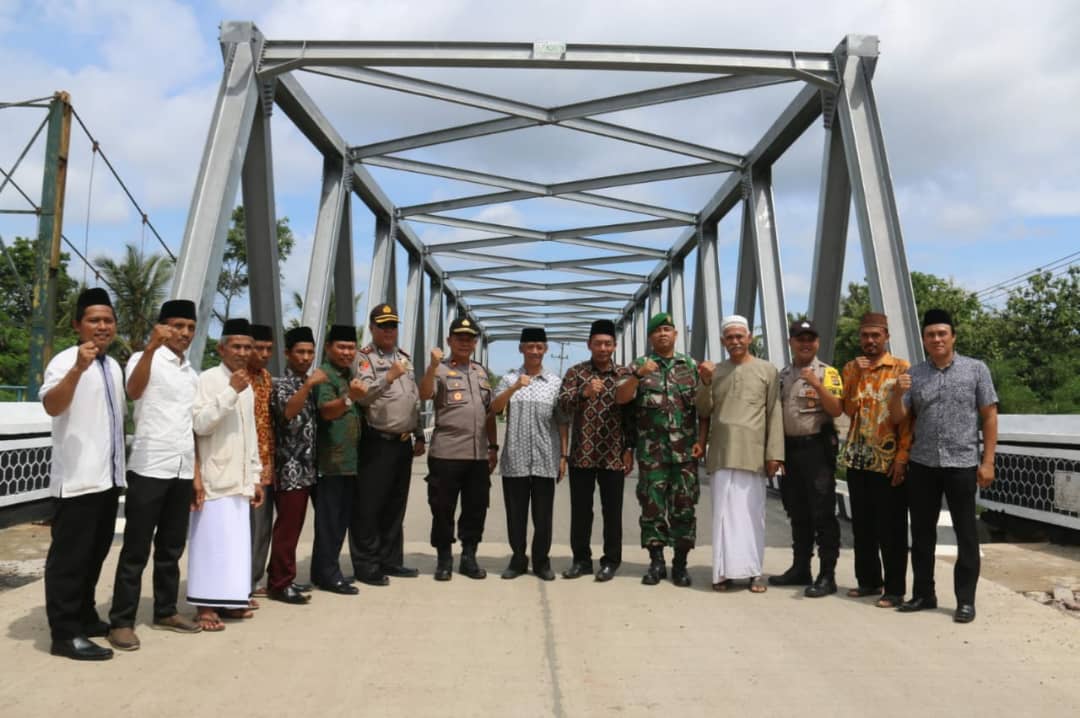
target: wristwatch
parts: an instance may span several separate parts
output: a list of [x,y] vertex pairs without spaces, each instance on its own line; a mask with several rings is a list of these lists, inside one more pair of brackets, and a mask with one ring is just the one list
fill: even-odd
[[342,398],[344,399],[344,403],[347,408],[352,406],[354,402],[353,401],[348,395],[346,395]]

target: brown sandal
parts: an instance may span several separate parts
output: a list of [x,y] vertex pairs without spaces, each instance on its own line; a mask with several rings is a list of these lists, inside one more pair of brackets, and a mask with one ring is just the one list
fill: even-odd
[[220,609],[219,612],[220,617],[236,620],[243,619],[251,619],[255,614],[250,610],[246,608],[229,608],[227,609]]
[[196,614],[194,620],[203,632],[217,632],[225,630],[226,626],[221,620],[219,616],[215,613],[209,613],[205,614]]
[[851,598],[861,598],[871,596],[879,596],[883,593],[881,587],[873,588],[860,586],[858,587],[849,589],[846,595]]
[[768,590],[768,585],[762,576],[756,576],[750,579],[748,588],[751,593],[764,593]]
[[896,608],[904,601],[901,597],[889,595],[882,595],[875,603],[874,605],[879,608]]
[[726,579],[719,582],[712,584],[712,589],[717,592],[727,592],[732,584],[732,579]]

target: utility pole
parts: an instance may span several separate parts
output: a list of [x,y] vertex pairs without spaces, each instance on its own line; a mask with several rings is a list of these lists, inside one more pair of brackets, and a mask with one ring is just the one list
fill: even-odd
[[554,353],[552,356],[553,359],[559,359],[559,376],[563,376],[564,361],[567,357],[565,350],[565,346],[566,342],[559,341],[558,343],[560,347],[560,353],[556,355]]
[[60,266],[60,251],[72,113],[69,93],[56,92],[50,104],[37,240],[36,245],[37,262],[34,280],[27,394],[29,401],[36,401],[45,366],[52,357],[54,328],[56,320],[57,282]]

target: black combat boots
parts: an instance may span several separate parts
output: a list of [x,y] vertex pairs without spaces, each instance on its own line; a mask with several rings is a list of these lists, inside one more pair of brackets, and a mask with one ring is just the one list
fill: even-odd
[[676,547],[672,565],[671,578],[674,585],[681,587],[687,587],[691,586],[691,580],[687,570],[687,559],[688,549]]
[[649,546],[650,564],[648,569],[642,580],[643,585],[656,585],[667,576],[665,561],[663,553],[664,546]]
[[462,552],[459,564],[459,573],[473,579],[482,579],[486,577],[486,570],[477,565],[476,556],[477,544],[466,544],[462,543]]
[[813,578],[810,567],[810,561],[808,558],[805,562],[797,561],[788,569],[783,574],[770,576],[767,582],[771,585],[778,586],[810,586],[813,582]]
[[453,567],[452,560],[452,553],[450,547],[439,547],[437,550],[437,563],[434,575],[435,580],[440,581],[447,581],[451,580]]

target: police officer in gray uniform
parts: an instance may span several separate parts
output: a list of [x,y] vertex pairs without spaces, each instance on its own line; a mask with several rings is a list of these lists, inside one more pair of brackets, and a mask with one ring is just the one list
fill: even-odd
[[365,419],[359,444],[358,459],[358,480],[354,499],[350,538],[350,548],[356,579],[370,585],[387,585],[389,576],[414,577],[418,575],[417,569],[404,566],[403,549],[403,524],[409,491],[413,457],[424,455],[425,437],[420,423],[418,387],[409,355],[397,346],[399,317],[391,303],[382,303],[371,312],[369,326],[373,342],[358,351],[354,374],[369,390],[358,402]]
[[[843,382],[836,369],[817,358],[820,342],[814,322],[804,319],[792,323],[789,331],[792,362],[779,373],[785,438],[785,472],[780,481],[782,502],[790,520],[793,542],[793,565],[783,574],[769,578],[771,585],[808,585],[804,592],[807,597],[819,598],[836,592],[835,570],[840,544],[840,530],[836,515],[836,489],[835,472],[838,443],[833,419],[842,413]],[[820,568],[818,578],[812,581],[811,562],[815,541],[818,547]]]
[[431,362],[421,381],[419,392],[421,400],[434,399],[435,423],[429,454],[428,497],[432,513],[431,543],[436,548],[438,557],[434,579],[442,581],[450,580],[452,572],[451,546],[455,539],[453,522],[459,493],[463,502],[457,530],[462,543],[459,572],[473,579],[486,578],[486,571],[476,563],[476,550],[482,536],[489,501],[490,475],[497,463],[498,451],[495,417],[488,412],[493,394],[489,376],[485,368],[471,359],[480,331],[468,317],[458,317],[451,323],[447,340],[452,356],[444,360],[441,348],[431,349]]

